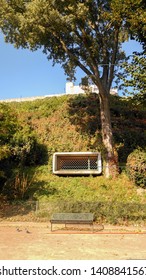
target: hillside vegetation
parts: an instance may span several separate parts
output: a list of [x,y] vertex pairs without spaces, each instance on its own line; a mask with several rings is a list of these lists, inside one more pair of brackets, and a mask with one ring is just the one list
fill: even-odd
[[[16,114],[23,125],[28,127],[35,132],[40,142],[46,146],[49,152],[49,155],[56,151],[77,151],[98,150],[102,149],[101,137],[100,130],[101,126],[100,121],[98,96],[93,94],[86,95],[71,96],[53,97],[34,101],[18,103],[11,103],[9,106],[13,112],[16,112]],[[136,103],[134,99],[111,96],[111,106],[112,124],[114,131],[114,135],[119,155],[120,162],[125,162],[129,153],[139,146],[140,147],[145,148],[146,138],[146,109],[141,105]]]
[[[83,94],[74,96],[66,95],[59,97],[53,97],[28,102],[0,104],[1,130],[0,128],[1,137],[0,158],[1,198],[13,202],[17,200],[37,200],[42,205],[50,205],[50,213],[55,209],[60,209],[60,211],[93,211],[97,220],[104,220],[115,223],[126,220],[146,220],[146,210],[144,204],[146,201],[146,196],[145,192],[137,192],[138,188],[128,177],[126,167],[127,158],[137,147],[145,149],[146,145],[146,111],[143,105],[136,102],[134,98],[123,98],[114,96],[110,96],[112,123],[115,141],[119,156],[120,167],[121,173],[118,179],[106,179],[102,176],[92,177],[58,177],[52,174],[52,155],[54,152],[73,151],[101,151],[104,163],[104,147],[102,145],[98,95],[94,94]],[[46,209],[42,206],[41,211],[37,214],[41,217],[46,217]]]

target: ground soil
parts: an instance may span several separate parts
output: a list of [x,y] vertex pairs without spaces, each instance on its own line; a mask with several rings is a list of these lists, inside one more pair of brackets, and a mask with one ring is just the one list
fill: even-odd
[[0,221],[0,259],[3,260],[93,260],[109,260],[146,259],[146,227],[135,226],[129,227],[129,226],[121,227],[108,225],[104,225],[104,230],[97,225],[94,225],[94,231],[89,229],[81,228],[68,229],[66,230],[58,228],[54,228],[53,232],[51,232],[50,224],[46,222],[20,222]]

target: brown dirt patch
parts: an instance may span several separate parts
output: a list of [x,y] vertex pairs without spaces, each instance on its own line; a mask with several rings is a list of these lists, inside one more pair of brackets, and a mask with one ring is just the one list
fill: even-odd
[[105,225],[104,230],[93,232],[85,230],[80,231],[74,230],[57,230],[50,232],[50,223],[20,222],[10,222],[4,221],[0,223],[0,259],[3,260],[59,260],[93,260],[124,259],[146,259],[146,227],[121,227]]

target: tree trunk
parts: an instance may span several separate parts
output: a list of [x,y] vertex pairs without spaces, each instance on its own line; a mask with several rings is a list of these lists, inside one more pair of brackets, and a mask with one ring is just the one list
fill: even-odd
[[109,99],[109,95],[108,97],[107,93],[99,92],[100,106],[101,119],[102,133],[102,138],[105,149],[105,161],[106,163],[104,173],[105,171],[105,175],[108,179],[111,175],[111,177],[115,177],[117,176],[119,172],[118,163],[118,158],[114,143],[113,138],[113,134],[111,124],[110,112]]

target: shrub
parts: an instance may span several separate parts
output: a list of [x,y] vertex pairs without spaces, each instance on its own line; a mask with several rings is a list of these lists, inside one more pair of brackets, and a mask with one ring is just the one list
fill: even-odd
[[19,199],[23,200],[28,198],[27,195],[28,190],[30,189],[33,184],[35,180],[35,174],[31,174],[23,170],[19,170],[11,176],[5,183],[3,187],[3,191],[2,193],[8,198],[6,199],[13,200],[19,200]]
[[143,150],[139,148],[137,149],[136,149],[128,156],[127,161],[127,171],[130,178],[130,179],[136,183],[136,185],[141,186],[141,187],[146,188],[146,150]]

